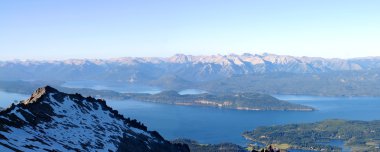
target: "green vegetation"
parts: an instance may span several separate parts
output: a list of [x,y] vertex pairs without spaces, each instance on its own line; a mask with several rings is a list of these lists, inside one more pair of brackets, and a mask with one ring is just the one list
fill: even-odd
[[373,71],[343,72],[313,73],[315,74],[308,73],[304,74],[286,73],[271,73],[247,75],[240,75],[213,81],[205,82],[200,83],[191,88],[201,88],[210,92],[254,92],[268,94],[300,95],[330,96],[380,96],[380,74],[379,70]]
[[207,106],[214,107],[243,110],[295,110],[310,111],[315,109],[310,107],[279,100],[269,95],[264,94],[252,93],[233,93],[211,94],[206,93],[202,94],[182,95],[175,91],[165,91],[160,93],[151,95],[149,94],[129,94],[131,98],[136,100],[153,102],[183,105]]
[[350,147],[352,151],[379,151],[380,139],[380,121],[356,121],[334,120],[328,120],[315,123],[282,125],[269,127],[259,127],[251,131],[243,133],[243,136],[250,140],[266,144],[289,144],[289,148],[313,150],[324,151],[341,151],[340,147],[333,146],[326,144],[334,140],[340,140],[345,142],[345,145]]
[[[231,93],[209,94],[180,95],[175,91],[165,91],[157,94],[137,93],[121,93],[113,91],[107,90],[98,90],[83,88],[68,88],[56,86],[60,84],[57,82],[51,86],[61,91],[69,93],[79,93],[85,96],[92,96],[98,98],[102,98],[118,100],[126,100],[131,99],[140,101],[160,103],[181,105],[188,106],[203,106],[223,108],[231,109],[244,110],[287,110],[310,111],[315,110],[311,107],[297,104],[290,103],[286,101],[279,100],[269,95],[256,93]],[[0,90],[11,92],[27,94],[31,94],[35,88],[41,87],[46,85],[46,82],[36,82],[14,81],[0,81]]]
[[298,73],[276,72],[262,73],[242,75],[234,75],[230,77],[224,77],[217,79],[208,81],[196,82],[179,81],[178,79],[165,79],[165,81],[155,81],[149,84],[163,88],[173,90],[178,90],[182,88],[193,88],[205,90],[212,93],[235,92],[253,92],[267,94],[298,95],[329,96],[376,96],[380,96],[380,70],[376,69],[372,70],[360,71],[335,71],[316,73]]
[[251,146],[247,147],[247,150],[251,152],[286,152],[288,147],[288,145],[286,144],[277,145],[275,144],[271,144],[273,145],[269,145],[265,147]]
[[247,152],[247,150],[245,148],[235,144],[230,143],[212,144],[201,144],[193,140],[187,139],[177,139],[173,141],[172,142],[172,143],[176,143],[187,144],[189,147],[191,152]]

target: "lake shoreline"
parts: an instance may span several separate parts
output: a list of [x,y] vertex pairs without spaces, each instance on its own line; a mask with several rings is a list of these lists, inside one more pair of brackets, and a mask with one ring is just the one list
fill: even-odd
[[[344,98],[329,100],[322,98],[314,98],[311,100],[292,100],[289,102],[300,103],[316,107],[318,110],[309,112],[297,111],[251,111],[215,108],[210,107],[184,106],[180,106],[169,104],[162,104],[121,99],[122,100],[111,100],[107,99],[107,103],[122,114],[129,117],[139,120],[145,124],[149,125],[152,130],[160,131],[163,137],[170,139],[184,138],[193,139],[202,143],[207,143],[214,144],[224,142],[229,142],[244,146],[248,143],[241,135],[245,131],[254,129],[260,126],[267,126],[315,122],[328,119],[338,118],[348,120],[380,120],[380,111],[375,107],[380,107],[380,98],[356,98],[348,100]],[[22,100],[27,98],[17,98],[20,94],[4,93],[2,101],[9,105],[15,100]]]

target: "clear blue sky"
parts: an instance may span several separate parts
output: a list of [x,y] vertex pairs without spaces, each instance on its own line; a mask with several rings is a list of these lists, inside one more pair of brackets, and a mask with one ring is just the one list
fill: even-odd
[[56,59],[79,58],[106,58],[128,56],[169,56],[179,53],[198,55],[204,54],[257,53],[265,52],[301,56],[316,56],[345,58],[363,56],[380,56],[380,0],[233,0],[151,0],[60,0],[1,0],[0,5],[0,60],[19,59]]

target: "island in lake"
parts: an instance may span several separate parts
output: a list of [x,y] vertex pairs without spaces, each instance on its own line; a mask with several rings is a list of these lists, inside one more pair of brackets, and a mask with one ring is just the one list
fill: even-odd
[[163,92],[156,94],[129,93],[130,98],[135,100],[151,102],[163,103],[180,105],[193,106],[203,106],[225,108],[229,109],[246,110],[286,110],[307,111],[311,111],[315,109],[311,107],[280,100],[272,96],[266,94],[254,93],[234,93],[212,94],[207,93],[199,94],[188,94],[182,95],[175,91],[163,91]]
[[328,144],[334,141],[342,141],[346,147],[349,147],[351,151],[380,151],[379,147],[380,145],[380,121],[355,121],[337,120],[327,120],[315,123],[295,124],[282,125],[267,127],[259,127],[251,131],[243,133],[243,136],[252,141],[268,145],[269,144],[280,145],[286,149],[301,149],[305,150],[328,151],[341,151],[343,148]]
[[[315,110],[313,107],[292,103],[278,99],[270,95],[266,94],[246,92],[244,93],[216,93],[212,94],[208,93],[198,94],[186,94],[182,95],[175,91],[163,91],[160,93],[155,94],[141,93],[124,93],[108,90],[99,90],[84,88],[70,88],[52,85],[56,88],[65,92],[72,93],[79,93],[88,96],[92,96],[98,98],[104,98],[114,100],[134,100],[148,102],[189,106],[201,106],[223,108],[241,110],[261,110],[304,111],[311,111]],[[0,81],[0,90],[16,93],[28,94],[34,90],[34,89],[45,84],[41,82],[11,81]]]

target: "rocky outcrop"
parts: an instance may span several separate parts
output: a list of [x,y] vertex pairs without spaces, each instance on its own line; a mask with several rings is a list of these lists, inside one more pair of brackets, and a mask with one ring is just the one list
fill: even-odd
[[46,86],[35,91],[30,98],[17,104],[13,104],[8,108],[0,112],[0,150],[13,151],[128,151],[155,152],[160,151],[164,152],[168,151],[185,152],[189,151],[188,145],[183,144],[173,144],[166,140],[157,131],[148,131],[147,127],[143,124],[134,119],[126,118],[117,111],[106,105],[106,101],[89,97],[84,97],[79,94],[68,94],[60,92],[53,88]]

